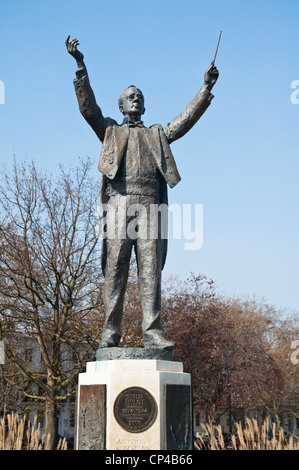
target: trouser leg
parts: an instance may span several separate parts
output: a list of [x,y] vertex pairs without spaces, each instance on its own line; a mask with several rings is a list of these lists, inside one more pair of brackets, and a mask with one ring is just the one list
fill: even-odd
[[103,299],[105,314],[105,323],[102,332],[102,338],[100,347],[106,347],[117,346],[121,337],[121,323],[123,312],[123,306],[124,298],[128,276],[132,244],[131,240],[127,239],[121,240],[115,239],[117,240],[106,240],[107,246],[107,261],[105,271],[105,276],[103,288]]
[[159,240],[137,240],[136,249],[138,268],[138,276],[141,302],[143,314],[142,329],[144,332],[151,329],[155,329],[162,330],[161,317],[161,273],[159,257]]
[[159,239],[155,240],[147,239],[146,240],[138,239],[136,246],[136,251],[138,267],[138,274],[140,294],[143,314],[142,329],[145,347],[162,347],[173,348],[176,344],[167,340],[163,332],[161,317],[161,281],[163,240]]

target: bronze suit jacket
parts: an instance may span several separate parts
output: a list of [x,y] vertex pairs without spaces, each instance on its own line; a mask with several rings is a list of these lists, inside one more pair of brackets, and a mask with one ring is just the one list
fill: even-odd
[[[98,169],[106,176],[110,179],[114,179],[120,165],[125,152],[129,135],[129,130],[128,126],[113,125],[108,127],[107,126],[103,143],[102,150],[98,166]],[[162,127],[159,123],[146,129],[145,137],[146,137],[157,167],[168,185],[172,188],[181,180],[170,148]]]
[[[103,176],[102,183],[102,202],[106,202],[106,194],[105,194],[107,178],[112,180],[116,177],[124,155],[126,151],[129,134],[129,128],[125,125],[121,126],[113,124],[106,128],[101,154],[98,165],[98,169],[102,172]],[[145,136],[148,141],[149,146],[157,168],[163,177],[164,182],[161,186],[160,202],[168,203],[166,182],[172,188],[181,180],[170,148],[162,127],[159,123],[146,129]]]

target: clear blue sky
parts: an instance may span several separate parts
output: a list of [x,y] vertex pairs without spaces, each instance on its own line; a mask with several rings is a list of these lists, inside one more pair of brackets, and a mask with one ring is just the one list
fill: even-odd
[[[18,0],[12,0],[1,4],[0,31],[0,79],[5,85],[5,104],[0,105],[1,138],[0,143],[0,163],[11,163],[15,152],[18,159],[34,159],[41,168],[55,172],[60,161],[68,165],[87,155],[97,161],[101,148],[96,136],[79,113],[73,86],[75,62],[66,52],[64,41],[68,34],[79,39],[95,95],[104,115],[121,121],[117,100],[122,90],[133,82],[144,92],[147,110],[143,120],[147,126],[158,122],[164,125],[181,111],[202,85],[204,72],[212,60],[220,30],[224,31],[216,63],[221,74],[213,92],[215,96],[211,106],[195,127],[171,146],[183,181],[168,193],[171,204],[204,204],[204,240],[202,250],[184,251],[184,241],[170,240],[165,276],[172,274],[185,278],[192,271],[213,278],[219,291],[241,296],[261,296],[278,307],[299,310],[298,185],[299,161],[299,106],[291,103],[291,82],[299,79],[298,45],[299,33],[299,0],[216,0],[209,2],[198,0],[152,0],[148,1],[98,0]],[[100,177],[95,164],[94,175]]]

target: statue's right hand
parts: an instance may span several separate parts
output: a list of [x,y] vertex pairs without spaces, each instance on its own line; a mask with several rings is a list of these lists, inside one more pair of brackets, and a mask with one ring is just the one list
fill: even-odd
[[70,39],[70,35],[69,35],[66,40],[65,42],[68,53],[73,56],[76,60],[78,63],[78,61],[82,61],[84,57],[82,53],[77,49],[78,44],[79,46],[79,41],[76,39],[68,40]]

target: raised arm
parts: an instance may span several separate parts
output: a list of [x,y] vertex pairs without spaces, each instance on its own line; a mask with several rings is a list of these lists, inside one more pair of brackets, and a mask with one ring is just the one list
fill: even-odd
[[204,83],[200,90],[193,99],[180,114],[164,127],[164,131],[169,143],[173,142],[186,134],[195,124],[204,113],[209,106],[214,96],[211,91],[217,80],[219,75],[219,73],[215,65],[211,65],[205,74]]
[[97,105],[95,97],[89,81],[87,70],[84,61],[84,55],[76,48],[79,44],[77,39],[70,40],[70,36],[68,36],[65,43],[67,50],[76,60],[78,68],[76,72],[76,77],[74,80],[74,85],[79,106],[80,112],[102,142],[103,142],[107,121],[103,116],[100,107]]

